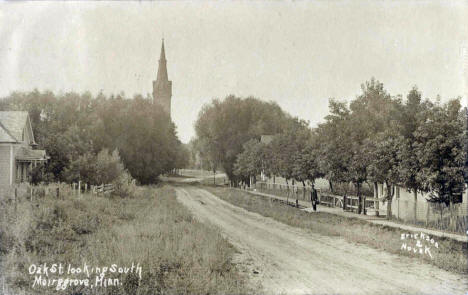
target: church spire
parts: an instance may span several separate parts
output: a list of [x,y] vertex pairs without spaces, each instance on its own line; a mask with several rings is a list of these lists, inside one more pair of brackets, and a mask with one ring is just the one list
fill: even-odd
[[172,82],[168,80],[168,77],[166,61],[164,43],[164,39],[162,39],[161,51],[160,55],[159,64],[156,80],[157,81],[153,81],[153,102],[161,107],[170,117],[171,113],[171,108],[172,86]]
[[164,61],[166,60],[165,55],[164,41],[164,37],[162,40],[161,52],[160,56],[160,60],[164,60]]
[[162,39],[161,53],[160,55],[158,71],[157,76],[157,81],[168,81],[168,77],[167,70],[165,53],[164,44],[164,39]]

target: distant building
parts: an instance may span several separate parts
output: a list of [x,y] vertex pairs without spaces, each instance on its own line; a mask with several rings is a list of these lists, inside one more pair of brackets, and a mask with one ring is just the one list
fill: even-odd
[[[438,207],[445,207],[445,204],[440,204],[428,202],[429,197],[429,193],[417,192],[417,199],[415,200],[413,192],[409,192],[405,187],[395,186],[392,189],[394,192],[391,205],[392,209],[392,215],[398,219],[407,220],[414,220],[414,213],[416,210],[416,220],[420,222],[432,221],[439,220],[442,214],[446,215],[451,213],[448,209],[443,212],[437,211]],[[454,196],[453,214],[456,216],[468,216],[468,196],[466,187],[462,194]],[[381,210],[380,215],[386,215],[387,202],[382,200],[386,197],[386,185],[379,183],[374,190],[374,196],[380,199],[379,206]]]
[[32,149],[37,145],[35,141],[28,112],[16,111],[0,111],[0,187],[9,186],[18,183],[29,181],[29,172],[36,166],[44,163],[48,158],[44,150],[36,150]]
[[[274,135],[261,135],[260,140],[260,142],[267,145],[271,143],[273,141],[274,137]],[[262,181],[266,181],[266,177],[265,172],[262,168],[261,175],[261,179]],[[273,178],[275,177],[274,175]]]
[[274,137],[274,135],[261,135],[261,137],[260,142],[266,144],[267,144],[271,143]]
[[164,44],[164,38],[162,44],[157,75],[156,81],[153,81],[153,103],[158,105],[162,107],[165,112],[171,117],[171,107],[172,85],[172,81],[168,81],[168,76],[167,69]]

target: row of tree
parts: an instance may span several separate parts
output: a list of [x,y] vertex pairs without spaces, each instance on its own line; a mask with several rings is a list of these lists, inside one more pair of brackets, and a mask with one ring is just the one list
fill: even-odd
[[[382,183],[386,185],[386,198],[389,203],[387,216],[391,216],[391,201],[395,185],[404,186],[417,197],[417,192],[429,192],[430,201],[450,203],[458,201],[464,187],[464,167],[466,156],[466,110],[462,109],[459,98],[441,104],[439,97],[434,101],[421,99],[421,94],[415,86],[404,99],[400,96],[391,96],[380,81],[373,79],[362,85],[362,93],[348,104],[332,99],[329,103],[329,115],[316,128],[310,129],[307,122],[301,121],[286,114],[274,103],[267,103],[251,98],[242,100],[231,96],[222,101],[217,100],[206,106],[200,114],[196,127],[199,153],[215,165],[221,165],[234,183],[256,177],[262,172],[269,176],[276,175],[291,180],[314,183],[317,178],[326,178],[333,192],[335,184],[346,187],[350,184],[360,199],[360,211],[362,207],[362,185]],[[261,134],[274,134],[273,140],[269,144],[259,141]]]
[[[156,182],[159,175],[185,166],[189,157],[189,151],[181,143],[177,137],[175,127],[166,113],[151,103],[151,99],[137,95],[132,99],[125,98],[124,94],[107,97],[101,93],[95,97],[88,93],[81,94],[71,93],[56,95],[51,92],[40,92],[36,90],[28,93],[13,93],[0,101],[0,110],[20,110],[29,112],[36,141],[41,149],[45,149],[51,158],[43,173],[37,174],[37,180],[75,182],[79,180],[92,184],[108,183],[116,172],[125,170],[143,185]],[[120,161],[124,167],[119,166]]]

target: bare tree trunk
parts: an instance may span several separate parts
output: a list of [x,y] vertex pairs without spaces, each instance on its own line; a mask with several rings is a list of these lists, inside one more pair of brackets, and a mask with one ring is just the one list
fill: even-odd
[[305,181],[302,181],[303,187],[303,192],[302,197],[305,202],[306,200],[306,186]]
[[358,214],[362,214],[360,213],[363,212],[362,203],[361,191],[359,183],[356,183],[356,192],[358,199]]
[[386,182],[387,196],[387,218],[388,220],[392,219],[392,209],[391,207],[393,194],[392,196],[392,188],[388,182]]
[[417,189],[415,189],[413,190],[414,200],[414,221],[416,224],[417,220]]
[[363,215],[366,215],[366,210],[365,197],[366,196],[362,195],[362,183],[358,183],[357,186],[357,192],[359,199],[361,203],[361,211]]
[[[375,214],[377,216],[379,216],[379,200],[375,200],[377,201],[374,201]],[[374,182],[374,199],[378,199],[378,183],[376,182]]]
[[289,188],[288,179],[286,179],[286,183],[287,187],[286,186],[287,190],[286,189],[287,196],[287,205],[289,205]]

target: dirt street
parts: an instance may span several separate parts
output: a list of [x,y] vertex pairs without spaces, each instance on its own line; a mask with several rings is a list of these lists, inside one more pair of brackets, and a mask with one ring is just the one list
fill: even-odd
[[448,272],[410,258],[387,253],[361,245],[352,244],[340,238],[323,236],[301,229],[292,227],[232,205],[220,199],[203,189],[188,186],[176,188],[178,200],[193,212],[201,221],[215,224],[229,240],[240,252],[236,260],[241,268],[249,272],[254,284],[261,283],[267,294],[466,294],[468,290],[468,278]]

